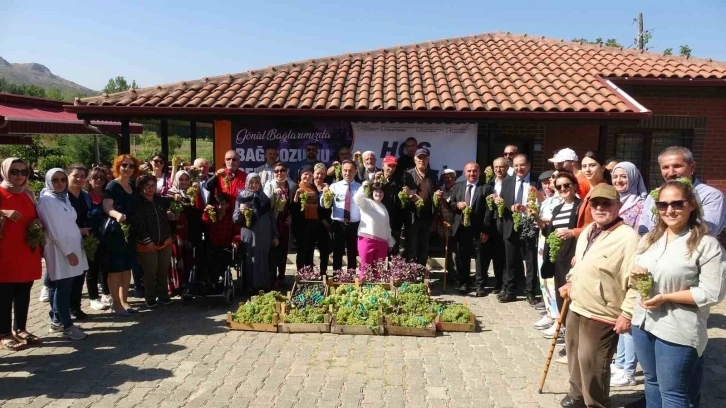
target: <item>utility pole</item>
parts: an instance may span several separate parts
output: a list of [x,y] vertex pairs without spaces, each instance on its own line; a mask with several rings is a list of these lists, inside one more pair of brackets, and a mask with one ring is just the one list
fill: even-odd
[[643,26],[644,28],[643,19],[643,14],[639,12],[638,17],[638,25],[637,42],[637,46],[640,51],[644,51],[644,31]]

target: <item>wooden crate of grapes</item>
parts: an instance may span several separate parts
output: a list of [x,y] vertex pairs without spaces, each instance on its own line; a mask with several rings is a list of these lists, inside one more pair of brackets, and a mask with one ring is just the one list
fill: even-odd
[[475,332],[477,329],[477,323],[475,315],[470,310],[466,302],[462,304],[452,304],[443,306],[436,319],[436,327],[439,332]]
[[260,292],[259,296],[254,296],[247,302],[241,303],[235,313],[227,312],[227,327],[231,330],[272,332],[277,332],[280,312],[279,302],[288,300],[278,292],[272,292],[266,293]]
[[282,304],[280,319],[278,325],[278,333],[330,333],[331,329],[331,317],[324,306],[310,306],[299,309],[291,309],[289,305]]
[[359,282],[359,278],[355,278],[354,282],[337,282],[333,280],[333,278],[328,277],[326,283],[328,287],[336,288],[345,285],[352,284],[358,286],[373,285],[380,286],[389,291],[394,291],[394,286],[393,282],[362,282],[364,283]]
[[356,325],[346,325],[336,324],[336,316],[333,316],[331,323],[331,333],[345,335],[385,335],[384,318],[381,316],[378,320],[378,324],[374,326]]
[[268,332],[278,332],[278,320],[279,318],[277,314],[273,315],[273,322],[269,324],[267,323],[247,323],[237,322],[233,320],[232,312],[227,312],[227,326],[229,330],[249,331]]
[[392,324],[396,321],[395,317],[388,315],[385,319],[385,330],[387,335],[402,336],[431,337],[436,337],[436,324],[432,321],[430,322],[423,327],[406,327]]

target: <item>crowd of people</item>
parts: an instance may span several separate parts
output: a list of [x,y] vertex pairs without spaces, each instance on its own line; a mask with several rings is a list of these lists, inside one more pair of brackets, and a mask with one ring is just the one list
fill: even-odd
[[[248,174],[239,168],[241,156],[232,149],[224,154],[224,166],[211,174],[209,161],[200,158],[185,166],[158,153],[144,163],[130,154],[119,155],[110,167],[73,164],[67,169],[54,168],[45,173],[45,187],[38,197],[27,188],[31,167],[20,157],[2,161],[0,195],[0,340],[3,347],[15,351],[42,341],[26,329],[32,283],[41,278],[41,258],[46,259],[41,300],[49,302],[50,330],[76,341],[88,336],[75,322],[86,318],[81,303],[84,282],[92,310],[108,309],[120,319],[138,312],[128,301],[131,286],[148,308],[169,304],[174,296],[194,288],[192,280],[203,281],[214,290],[231,261],[231,246],[240,252],[244,287],[252,292],[284,287],[287,254],[295,243],[298,269],[314,267],[328,275],[328,257],[332,252],[332,271],[363,267],[399,254],[412,263],[427,264],[432,230],[449,240],[447,270],[461,295],[486,296],[492,292],[502,304],[523,299],[542,314],[532,326],[548,338],[560,337],[559,361],[568,365],[571,385],[563,407],[608,407],[610,386],[634,385],[636,364],[642,364],[648,406],[698,406],[709,308],[725,298],[726,282],[722,248],[716,238],[726,222],[723,193],[698,179],[693,154],[684,147],[668,147],[657,158],[664,184],[650,194],[636,165],[586,152],[580,160],[574,149],[560,149],[549,160],[553,168],[538,174],[531,170],[530,159],[511,145],[483,171],[477,162],[465,163],[460,179],[451,168],[438,172],[429,167],[431,152],[410,138],[401,157],[386,156],[379,168],[374,152],[352,153],[349,147],[343,147],[330,167],[318,160],[318,144],[308,143],[305,160],[288,168],[273,145],[265,148],[265,164]],[[637,277],[652,276],[651,296],[643,298],[632,284]],[[565,312],[564,329],[557,332],[555,322]],[[30,238],[40,228],[45,243]],[[87,237],[97,237],[97,246],[86,246]],[[491,263],[495,274],[491,285],[487,274]],[[476,260],[473,283],[469,262]]]

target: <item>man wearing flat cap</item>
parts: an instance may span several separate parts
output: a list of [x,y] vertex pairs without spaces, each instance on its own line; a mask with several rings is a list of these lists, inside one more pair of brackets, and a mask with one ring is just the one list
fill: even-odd
[[[431,226],[434,216],[433,196],[438,193],[440,202],[443,202],[443,196],[439,188],[437,173],[429,168],[429,149],[421,148],[414,153],[414,167],[404,172],[403,189],[409,196],[407,207],[408,213],[405,218],[406,254],[407,259],[423,265],[427,264]],[[421,198],[423,205],[417,206],[416,202]]]
[[618,344],[618,335],[630,330],[634,298],[626,297],[629,286],[630,269],[634,260],[639,239],[639,235],[618,216],[620,205],[619,195],[612,185],[601,184],[590,190],[590,202],[593,222],[583,230],[577,241],[573,267],[567,277],[568,283],[560,288],[561,296],[570,299],[569,313],[567,314],[565,339],[568,359],[569,385],[568,395],[561,401],[561,407],[610,407],[610,363]]

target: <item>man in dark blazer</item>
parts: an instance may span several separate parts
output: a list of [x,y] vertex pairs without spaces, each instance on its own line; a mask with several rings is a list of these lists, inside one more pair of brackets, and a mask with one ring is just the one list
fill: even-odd
[[[404,222],[406,242],[406,258],[422,265],[427,265],[431,226],[434,218],[433,197],[436,193],[441,197],[437,172],[429,168],[429,149],[421,148],[416,151],[414,158],[415,166],[404,172],[403,189],[410,197]],[[423,200],[424,206],[417,211],[415,203],[419,197]]]
[[382,170],[376,166],[376,157],[374,152],[370,151],[367,151],[362,154],[363,165],[357,167],[357,172],[355,178],[356,181],[362,184],[365,181],[374,182],[374,175]]
[[397,166],[397,161],[395,157],[391,155],[384,157],[382,173],[385,181],[383,186],[384,196],[382,202],[388,211],[389,217],[389,222],[391,229],[391,234],[395,240],[395,244],[391,250],[391,255],[399,255],[400,251],[400,246],[401,234],[403,223],[403,219],[405,212],[401,207],[401,202],[398,196],[402,188],[402,184],[401,180],[395,177]]
[[513,160],[514,174],[506,178],[502,182],[500,197],[504,200],[504,216],[498,219],[497,227],[504,241],[505,255],[505,267],[503,287],[499,295],[499,302],[511,302],[516,300],[516,278],[524,260],[525,266],[525,282],[524,293],[529,303],[534,306],[538,301],[536,296],[540,293],[537,271],[537,237],[531,238],[523,238],[518,231],[514,231],[513,212],[526,212],[527,199],[530,187],[540,190],[541,185],[538,179],[538,175],[530,171],[531,165],[527,156],[519,153]]
[[[449,206],[455,214],[452,226],[452,232],[454,239],[454,257],[457,261],[457,269],[460,283],[459,292],[463,294],[468,293],[470,288],[470,263],[472,255],[475,255],[476,275],[476,297],[485,296],[485,288],[488,276],[488,271],[483,269],[484,245],[488,240],[494,226],[492,220],[492,212],[487,208],[486,197],[493,193],[493,188],[480,179],[480,168],[477,163],[471,162],[465,165],[464,170],[465,180],[456,184]],[[472,207],[468,225],[464,225],[464,217],[463,212],[466,207]]]

